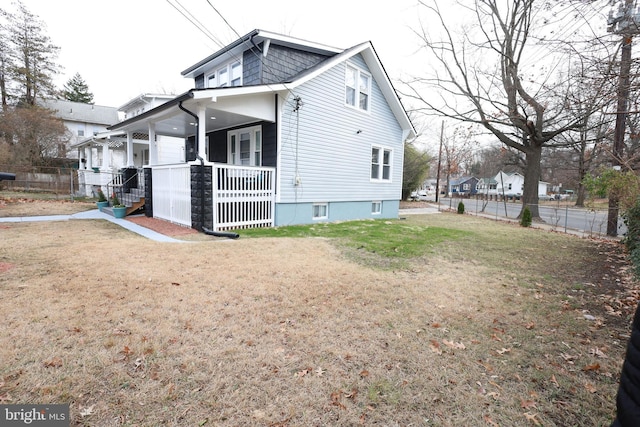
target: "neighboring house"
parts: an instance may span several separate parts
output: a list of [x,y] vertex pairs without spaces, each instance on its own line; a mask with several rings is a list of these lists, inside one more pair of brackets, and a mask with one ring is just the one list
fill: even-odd
[[[79,173],[79,179],[82,191],[88,196],[92,195],[94,185],[105,185],[113,179],[113,174],[128,166],[127,157],[127,133],[120,131],[110,131],[105,127],[102,131],[80,139],[71,146],[76,149],[80,164],[80,171],[84,170],[88,173]],[[136,97],[115,110],[120,118],[131,118],[159,106],[175,97],[174,95],[144,93]],[[182,140],[171,137],[157,135],[156,139],[157,151],[161,163],[171,163],[184,162],[185,157],[183,144],[178,143]],[[147,133],[135,133],[131,135],[132,141],[132,162],[131,166],[141,168],[149,164],[149,145]],[[122,121],[120,120],[111,121],[110,126]],[[101,175],[90,175],[93,171],[101,173]]]
[[477,190],[477,184],[479,180],[477,178],[469,176],[464,177],[456,178],[450,180],[449,186],[449,193],[453,196],[468,196],[476,194]]
[[48,109],[54,111],[55,116],[61,119],[68,131],[67,135],[61,143],[57,153],[51,153],[55,157],[78,158],[77,151],[73,149],[79,142],[87,138],[107,130],[107,127],[118,121],[118,112],[117,108],[96,105],[56,99],[47,99],[38,101],[39,105]]
[[480,178],[476,186],[478,196],[479,195],[493,195],[497,194],[497,184],[496,180],[492,177],[488,178]]
[[[507,173],[500,171],[496,176],[489,178],[483,178],[477,181],[477,194],[493,197],[494,196],[513,198],[518,198],[522,196],[524,185],[524,176],[518,173]],[[545,195],[547,192],[548,183],[539,180],[538,189],[538,195]]]
[[[371,218],[397,218],[401,196],[404,141],[415,138],[415,131],[371,43],[366,42],[344,50],[260,30],[255,30],[183,71],[182,76],[194,79],[194,88],[156,107],[111,126],[109,132],[126,135],[126,166],[134,168],[134,135],[147,135],[137,140],[149,148],[148,166],[144,168],[144,182],[145,214],[200,229],[213,230]],[[185,159],[166,161],[160,157],[159,137],[173,137],[185,154]]]

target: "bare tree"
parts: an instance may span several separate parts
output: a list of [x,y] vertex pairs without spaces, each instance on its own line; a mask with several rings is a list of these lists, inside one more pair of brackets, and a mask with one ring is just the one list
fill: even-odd
[[[420,0],[420,5],[437,20],[440,33],[433,38],[433,28],[423,25],[416,31],[434,64],[434,75],[419,77],[406,82],[404,95],[413,99],[423,112],[447,117],[455,120],[480,124],[504,145],[523,154],[526,164],[524,171],[523,208],[528,205],[534,218],[539,218],[538,203],[538,183],[541,177],[541,161],[543,148],[549,146],[560,134],[585,127],[585,117],[568,108],[566,100],[571,90],[568,80],[560,81],[553,78],[559,74],[562,62],[549,60],[547,68],[539,67],[546,74],[534,77],[526,75],[523,64],[532,60],[532,51],[538,52],[542,45],[533,39],[533,24],[543,16],[532,0],[473,0],[467,10],[474,18],[475,26],[465,28],[464,34],[457,38],[435,0]],[[437,89],[440,96],[425,95],[424,88]],[[589,114],[596,106],[591,101],[585,114]],[[543,3],[551,9],[551,3]]]
[[53,158],[65,156],[65,149],[68,136],[66,128],[60,119],[55,117],[52,110],[36,107],[28,108],[12,108],[0,114],[0,134],[8,136],[7,141],[11,155],[11,162],[17,165],[46,166]]

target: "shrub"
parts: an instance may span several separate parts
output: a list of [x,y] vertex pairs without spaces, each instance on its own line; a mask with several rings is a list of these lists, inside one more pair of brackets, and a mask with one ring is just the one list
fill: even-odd
[[103,192],[101,188],[98,188],[97,193],[98,197],[98,201],[101,202],[106,202],[107,200],[107,199]]
[[640,278],[640,201],[637,201],[634,205],[622,214],[623,220],[627,227],[627,232],[623,241],[628,249],[636,278]]
[[114,192],[112,196],[112,207],[122,207],[125,205],[122,205],[117,196],[115,192]]
[[464,214],[465,208],[464,202],[460,201],[457,207],[457,213],[460,214]]
[[530,209],[526,206],[523,211],[522,216],[520,221],[520,225],[524,227],[530,227],[532,223],[532,215]]

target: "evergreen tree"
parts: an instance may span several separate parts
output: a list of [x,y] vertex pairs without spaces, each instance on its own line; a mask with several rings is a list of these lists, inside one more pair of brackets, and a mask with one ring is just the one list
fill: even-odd
[[402,191],[402,199],[406,200],[412,192],[420,187],[428,175],[429,169],[429,157],[427,153],[421,151],[411,143],[405,143]]
[[11,46],[8,41],[8,31],[6,25],[4,25],[2,21],[5,16],[4,10],[0,9],[0,102],[1,110],[5,111],[7,107],[9,98],[8,89],[10,78],[10,70],[12,69],[13,61],[11,54],[12,51]]
[[92,104],[94,96],[89,90],[88,86],[78,72],[74,76],[65,83],[63,88],[62,95],[64,99],[71,101],[89,104]]
[[24,6],[19,0],[14,3],[17,7],[17,13],[4,13],[8,23],[8,32],[9,40],[13,48],[11,54],[13,61],[11,68],[11,78],[16,87],[19,104],[30,106],[36,105],[36,99],[40,97],[55,94],[55,88],[53,82],[53,76],[58,73],[59,67],[54,61],[58,54],[59,48],[51,43],[50,39],[44,32],[46,24]]

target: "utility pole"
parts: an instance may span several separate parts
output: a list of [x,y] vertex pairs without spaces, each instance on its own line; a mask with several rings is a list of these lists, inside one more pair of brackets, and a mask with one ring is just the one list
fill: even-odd
[[[624,142],[626,119],[628,112],[628,102],[630,87],[630,73],[633,36],[639,33],[640,11],[635,9],[635,0],[624,0],[624,4],[619,2],[616,12],[612,9],[609,14],[608,25],[608,31],[622,36],[620,71],[618,83],[616,119],[612,157],[612,167],[616,170],[620,170],[624,148]],[[617,236],[619,209],[619,196],[614,192],[610,192],[607,228],[607,236]]]
[[437,171],[436,186],[436,191],[435,202],[437,203],[439,200],[440,190],[439,185],[440,187],[440,174],[441,166],[442,150],[443,140],[444,124],[444,120],[441,125],[440,142]]

